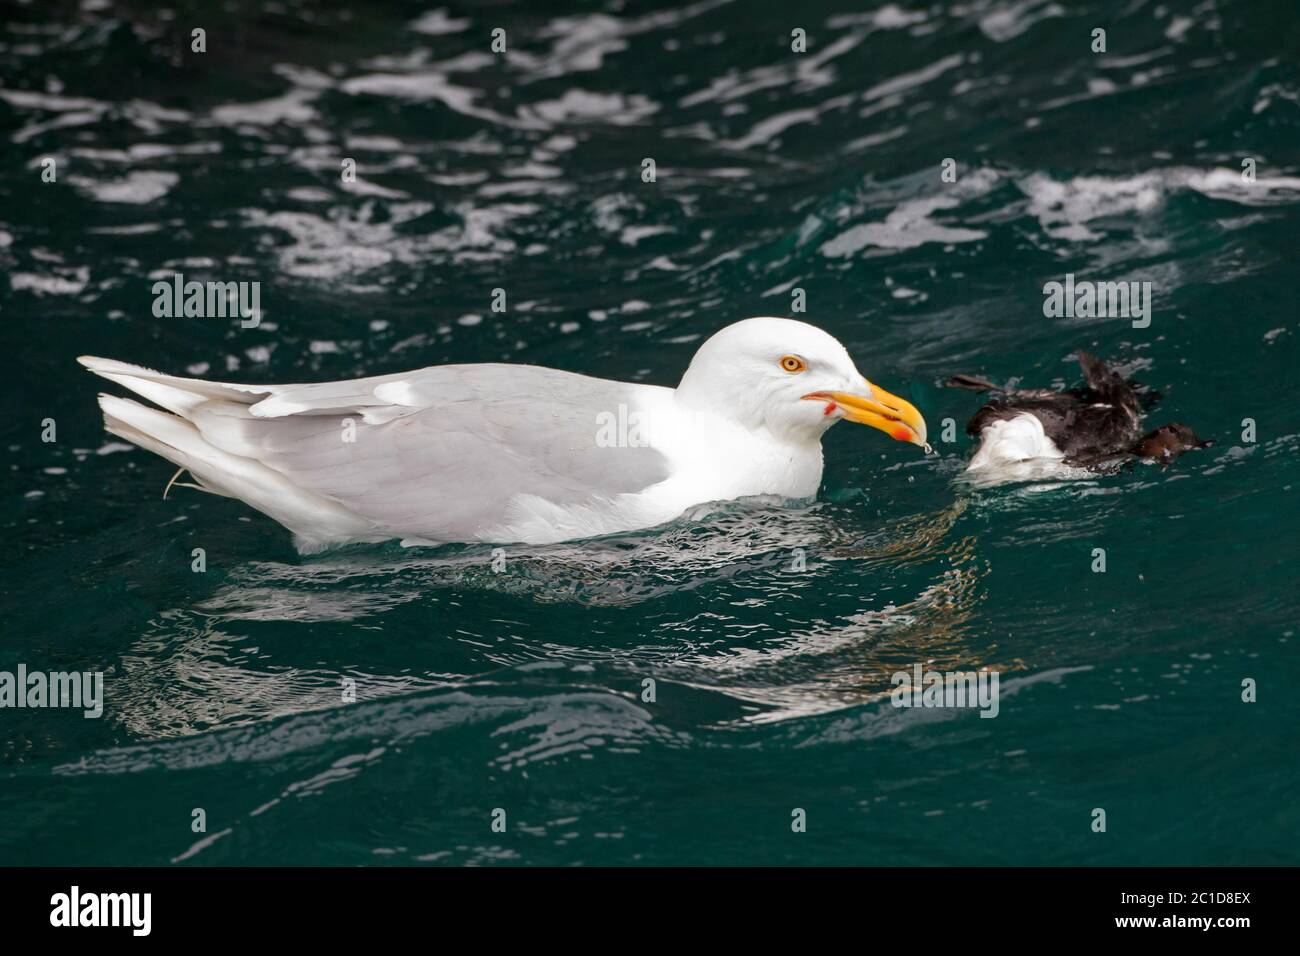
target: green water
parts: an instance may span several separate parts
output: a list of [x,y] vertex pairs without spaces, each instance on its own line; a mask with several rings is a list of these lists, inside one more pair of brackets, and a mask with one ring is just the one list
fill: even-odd
[[[1294,2],[911,4],[702,2],[657,10],[645,3],[457,6],[435,16],[409,4],[253,4],[17,4],[0,11],[0,337],[3,354],[3,669],[103,671],[107,699],[100,720],[70,709],[0,709],[0,863],[625,864],[1223,864],[1300,862],[1297,541],[1300,28]],[[951,418],[957,434],[930,459],[869,429],[834,428],[818,504],[738,509],[615,540],[508,550],[502,574],[487,548],[364,548],[301,559],[280,527],[236,502],[164,487],[172,467],[103,434],[82,352],[238,382],[331,380],[447,362],[512,361],[672,385],[707,334],[748,314],[790,314],[794,287],[807,293],[807,318],[842,339],[866,375],[921,407],[935,439]],[[972,446],[960,430],[979,398],[939,386],[956,371],[1041,386],[1074,384],[1074,349],[1094,349],[1166,394],[1150,424],[1179,419],[1217,444],[1176,464],[1071,484],[968,490],[955,481]],[[890,707],[890,675],[914,665],[1001,671],[999,715]],[[152,281],[179,271],[194,279],[260,281],[264,323],[153,316]],[[1042,286],[1065,277],[1152,282],[1153,320],[1045,318]],[[357,160],[360,185],[340,182],[340,156]],[[207,53],[190,53],[190,28],[207,29]],[[43,156],[57,157],[57,182],[41,182]],[[507,30],[507,54],[489,51],[494,27]],[[791,29],[807,30],[808,52],[791,52]],[[1089,51],[1096,26],[1107,28],[1107,53]],[[506,289],[508,312],[491,312],[492,289]],[[946,157],[957,160],[957,183],[939,180]]]

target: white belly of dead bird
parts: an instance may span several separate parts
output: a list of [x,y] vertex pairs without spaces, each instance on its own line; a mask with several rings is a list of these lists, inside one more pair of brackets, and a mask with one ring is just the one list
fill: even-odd
[[980,446],[966,468],[966,478],[977,483],[992,483],[1073,478],[1087,476],[1087,471],[1065,464],[1065,455],[1045,432],[1042,422],[1034,415],[1026,413],[1012,419],[994,422],[980,431]]

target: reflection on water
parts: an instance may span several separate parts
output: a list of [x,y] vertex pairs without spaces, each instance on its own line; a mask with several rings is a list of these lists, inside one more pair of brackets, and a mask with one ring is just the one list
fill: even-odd
[[[343,705],[340,682],[347,676],[368,701],[460,684],[517,664],[516,655],[580,666],[585,662],[610,662],[609,647],[592,646],[577,633],[561,647],[534,646],[526,634],[509,634],[507,648],[465,640],[468,659],[462,672],[384,674],[276,664],[276,654],[264,652],[240,628],[279,622],[310,630],[310,625],[343,623],[383,634],[386,613],[412,603],[416,613],[436,612],[448,594],[490,601],[497,595],[534,603],[623,610],[716,585],[745,589],[744,605],[757,609],[818,588],[818,580],[835,571],[866,580],[866,599],[880,608],[788,630],[762,627],[762,643],[729,647],[708,643],[698,649],[644,659],[634,647],[616,657],[616,670],[631,674],[652,668],[657,677],[765,708],[748,718],[768,721],[865,703],[877,697],[897,667],[925,659],[967,668],[986,664],[961,650],[962,627],[977,603],[980,566],[973,539],[946,537],[965,505],[960,501],[934,514],[908,517],[885,529],[856,534],[820,505],[799,509],[726,507],[701,524],[692,520],[644,533],[581,543],[503,548],[457,547],[432,549],[362,548],[292,564],[254,560],[232,570],[218,590],[192,607],[164,611],[122,657],[122,674],[115,680],[117,712],[133,733],[145,738],[170,737]],[[909,599],[877,597],[899,573],[916,567],[920,591]]]

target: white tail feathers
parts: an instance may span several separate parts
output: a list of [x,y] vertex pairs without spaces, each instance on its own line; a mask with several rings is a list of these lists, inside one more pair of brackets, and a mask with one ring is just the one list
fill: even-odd
[[220,482],[204,479],[205,466],[211,459],[209,450],[214,451],[191,424],[183,418],[153,409],[131,400],[101,393],[98,398],[106,430],[139,446],[153,452],[183,468],[190,469],[205,490],[231,497],[239,497],[232,492],[221,487]]
[[210,442],[189,418],[198,408],[211,400],[248,405],[266,397],[269,392],[250,386],[236,386],[185,379],[106,359],[82,356],[78,361],[92,371],[131,390],[169,410],[173,415],[128,399],[106,394],[98,395],[107,431],[154,453],[191,473],[202,490],[241,500],[294,531],[301,551],[317,550],[337,541],[363,538],[373,531],[372,524],[336,501],[303,488],[260,461],[225,451]]
[[218,399],[244,404],[252,404],[268,396],[271,390],[248,386],[210,382],[167,375],[147,368],[113,360],[90,356],[79,356],[78,362],[96,374],[119,384],[182,416],[199,404],[209,400]]

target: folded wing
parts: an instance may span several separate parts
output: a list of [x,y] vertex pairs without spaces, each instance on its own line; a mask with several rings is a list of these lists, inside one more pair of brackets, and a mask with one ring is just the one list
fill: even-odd
[[82,364],[167,409],[172,416],[106,395],[106,427],[190,470],[202,486],[244,500],[285,524],[299,536],[301,548],[314,548],[344,540],[378,540],[398,536],[437,541],[502,540],[523,502],[561,508],[590,508],[657,483],[668,476],[668,463],[651,447],[608,447],[599,440],[601,415],[639,407],[653,387],[614,382],[533,366],[495,364],[438,366],[408,373],[329,383],[255,386],[184,379],[109,360],[83,357]]

